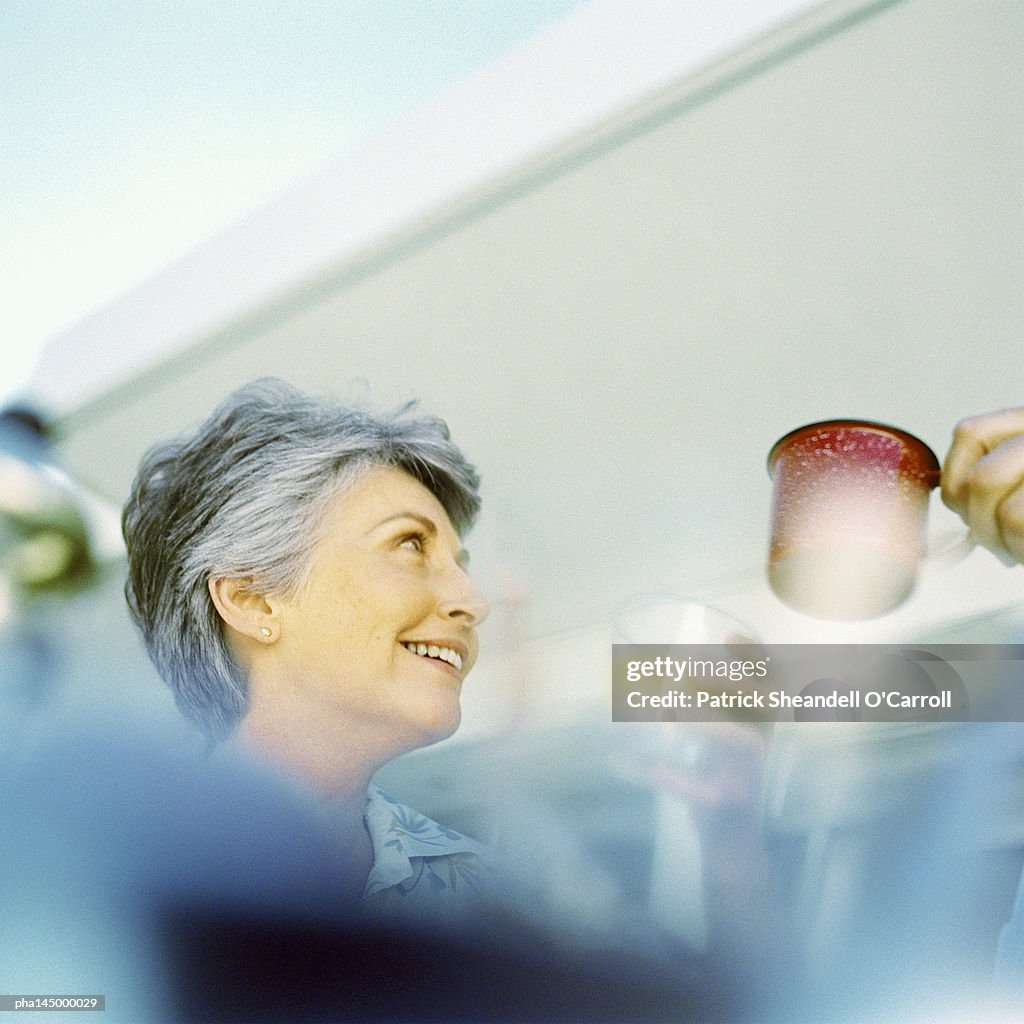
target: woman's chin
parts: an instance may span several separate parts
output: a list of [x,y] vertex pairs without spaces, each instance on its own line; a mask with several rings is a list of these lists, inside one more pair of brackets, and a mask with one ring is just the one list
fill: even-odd
[[417,747],[427,746],[448,738],[456,732],[461,722],[461,708],[457,700],[450,703],[439,703],[427,709],[423,709],[422,715],[418,716],[417,723],[419,738],[415,745]]

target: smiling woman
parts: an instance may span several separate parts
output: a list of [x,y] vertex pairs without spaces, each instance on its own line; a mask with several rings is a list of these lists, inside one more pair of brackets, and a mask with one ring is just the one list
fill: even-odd
[[460,722],[460,690],[478,655],[476,630],[489,608],[465,571],[468,558],[460,540],[479,510],[478,478],[439,419],[414,414],[410,406],[388,416],[308,397],[279,380],[261,380],[235,391],[191,436],[159,446],[145,456],[123,513],[123,527],[129,555],[128,603],[153,660],[186,716],[214,739],[240,743],[321,794],[350,869],[352,892],[366,904],[455,904],[472,892],[480,850],[476,843],[394,802],[370,784],[373,773],[394,757],[452,734]]
[[[462,567],[461,544],[445,510],[434,494],[403,470],[387,466],[366,470],[326,507],[323,536],[313,548],[306,578],[293,596],[254,590],[250,578],[213,575],[208,583],[214,604],[224,622],[235,662],[246,667],[250,706],[239,731],[328,792],[346,786],[365,769],[334,752],[360,750],[359,761],[376,767],[407,750],[449,736],[459,724],[459,690],[477,655],[475,624],[483,618],[486,607]],[[302,736],[318,733],[331,742],[313,747],[292,738],[295,731]]]

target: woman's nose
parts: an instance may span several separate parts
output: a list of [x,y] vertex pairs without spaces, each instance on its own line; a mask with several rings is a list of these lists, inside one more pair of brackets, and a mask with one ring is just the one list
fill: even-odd
[[443,617],[455,619],[470,627],[478,625],[484,621],[490,612],[490,606],[475,584],[462,568],[455,568],[451,573],[447,574],[440,589],[441,594],[438,609]]

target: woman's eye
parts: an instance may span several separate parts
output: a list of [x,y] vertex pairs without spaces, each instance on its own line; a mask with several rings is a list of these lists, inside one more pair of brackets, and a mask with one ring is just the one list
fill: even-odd
[[424,539],[421,535],[415,534],[404,537],[400,542],[399,546],[416,552],[422,552],[424,549]]

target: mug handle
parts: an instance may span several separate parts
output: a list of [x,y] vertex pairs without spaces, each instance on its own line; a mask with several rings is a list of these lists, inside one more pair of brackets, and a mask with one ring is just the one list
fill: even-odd
[[[960,562],[978,545],[969,529],[964,534],[934,550],[932,543],[928,543],[923,559],[923,564],[932,565],[939,567],[950,567]],[[1018,562],[1006,552],[989,550],[1003,564],[1009,567],[1015,566]],[[937,469],[926,475],[929,489],[939,488],[941,481],[941,472]]]
[[957,564],[970,554],[978,544],[969,530],[936,546],[930,541],[926,548],[923,558],[923,565],[947,568]]
[[[969,531],[936,548],[929,544],[924,554],[923,565],[947,568],[960,562],[978,546],[977,542]],[[986,549],[1004,565],[1011,567],[1018,565],[1016,560],[1006,552]]]

